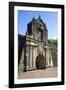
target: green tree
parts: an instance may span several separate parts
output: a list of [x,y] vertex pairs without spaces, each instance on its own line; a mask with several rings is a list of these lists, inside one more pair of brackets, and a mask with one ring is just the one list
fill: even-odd
[[52,44],[57,47],[58,43],[57,38],[56,40],[52,39],[49,39],[48,42],[50,44]]

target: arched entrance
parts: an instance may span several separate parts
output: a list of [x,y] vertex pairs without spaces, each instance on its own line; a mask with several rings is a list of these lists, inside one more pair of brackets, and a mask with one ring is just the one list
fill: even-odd
[[46,67],[46,62],[45,57],[41,54],[39,54],[36,59],[36,68],[39,69],[45,69]]

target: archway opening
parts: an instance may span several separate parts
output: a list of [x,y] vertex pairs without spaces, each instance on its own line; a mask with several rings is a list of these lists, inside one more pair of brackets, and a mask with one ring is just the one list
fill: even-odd
[[46,67],[46,61],[45,57],[41,54],[39,54],[36,58],[36,69],[45,69]]

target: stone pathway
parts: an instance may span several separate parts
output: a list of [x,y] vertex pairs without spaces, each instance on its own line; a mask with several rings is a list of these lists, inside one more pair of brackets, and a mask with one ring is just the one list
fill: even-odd
[[49,68],[45,70],[36,70],[24,72],[18,74],[18,79],[25,79],[36,78],[40,78],[53,77],[57,77],[57,67],[53,68]]

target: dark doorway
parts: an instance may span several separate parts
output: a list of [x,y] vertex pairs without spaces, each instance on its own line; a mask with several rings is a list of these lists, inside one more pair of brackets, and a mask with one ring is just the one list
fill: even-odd
[[36,68],[39,69],[45,69],[46,67],[46,61],[45,57],[41,54],[39,54],[36,59]]

